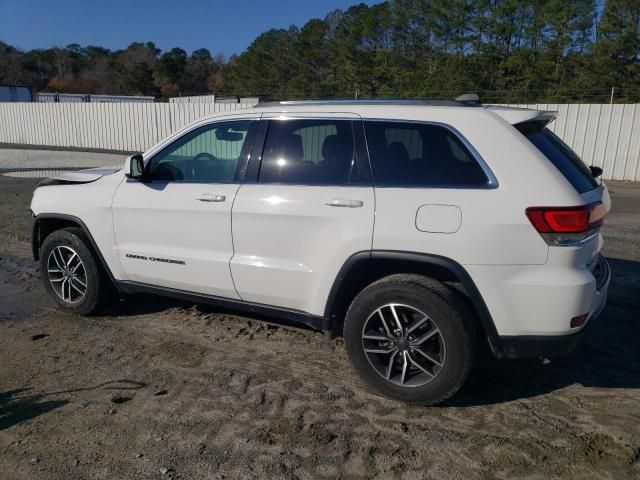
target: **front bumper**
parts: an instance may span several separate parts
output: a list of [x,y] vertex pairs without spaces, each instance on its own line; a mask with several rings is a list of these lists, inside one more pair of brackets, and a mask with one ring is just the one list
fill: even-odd
[[514,359],[548,357],[555,357],[565,355],[576,349],[584,337],[589,331],[602,312],[606,303],[607,293],[611,278],[611,271],[608,263],[602,255],[593,273],[596,279],[596,290],[592,304],[594,308],[590,313],[587,324],[577,332],[563,335],[545,335],[503,336],[499,337],[502,357]]

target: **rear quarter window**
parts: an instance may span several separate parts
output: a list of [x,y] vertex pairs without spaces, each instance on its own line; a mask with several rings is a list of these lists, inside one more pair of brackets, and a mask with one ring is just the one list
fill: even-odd
[[572,149],[550,130],[543,125],[537,122],[529,122],[515,125],[516,129],[528,139],[560,172],[576,190],[580,194],[590,191],[599,186],[598,181],[592,176],[588,167]]
[[407,122],[365,121],[364,125],[373,173],[374,185],[384,187],[470,187],[489,186],[489,178],[475,157],[452,130],[442,125],[425,123]]

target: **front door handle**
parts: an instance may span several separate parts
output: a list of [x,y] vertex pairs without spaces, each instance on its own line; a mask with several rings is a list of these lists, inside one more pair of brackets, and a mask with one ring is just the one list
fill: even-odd
[[205,193],[201,195],[201,196],[197,198],[198,201],[207,202],[224,202],[227,198],[223,195],[218,195]]
[[355,208],[359,208],[364,206],[364,202],[360,200],[348,199],[339,198],[335,198],[330,201],[324,204],[332,207]]

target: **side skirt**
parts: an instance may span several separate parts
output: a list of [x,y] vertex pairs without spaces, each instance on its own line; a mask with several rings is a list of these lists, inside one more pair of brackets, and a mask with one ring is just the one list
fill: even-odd
[[309,314],[301,311],[281,308],[261,304],[197,293],[189,292],[172,288],[155,286],[131,281],[117,281],[117,286],[120,292],[131,294],[136,293],[146,293],[169,297],[189,302],[213,305],[235,311],[273,318],[276,322],[278,319],[297,324],[303,324],[315,330],[322,331],[325,322],[323,317]]

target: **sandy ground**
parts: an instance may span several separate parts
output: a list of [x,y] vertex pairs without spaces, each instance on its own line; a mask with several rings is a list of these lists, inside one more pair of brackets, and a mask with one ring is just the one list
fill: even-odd
[[448,406],[429,408],[409,407],[380,397],[367,390],[348,365],[341,339],[329,341],[321,334],[149,296],[138,296],[119,303],[103,316],[82,319],[56,311],[39,284],[37,267],[30,254],[30,219],[26,214],[35,180],[0,178],[0,479],[285,478],[439,478],[640,478],[640,185],[610,184],[615,204],[604,231],[614,277],[606,312],[579,351],[558,360],[510,361],[483,360],[474,370],[466,387]]

